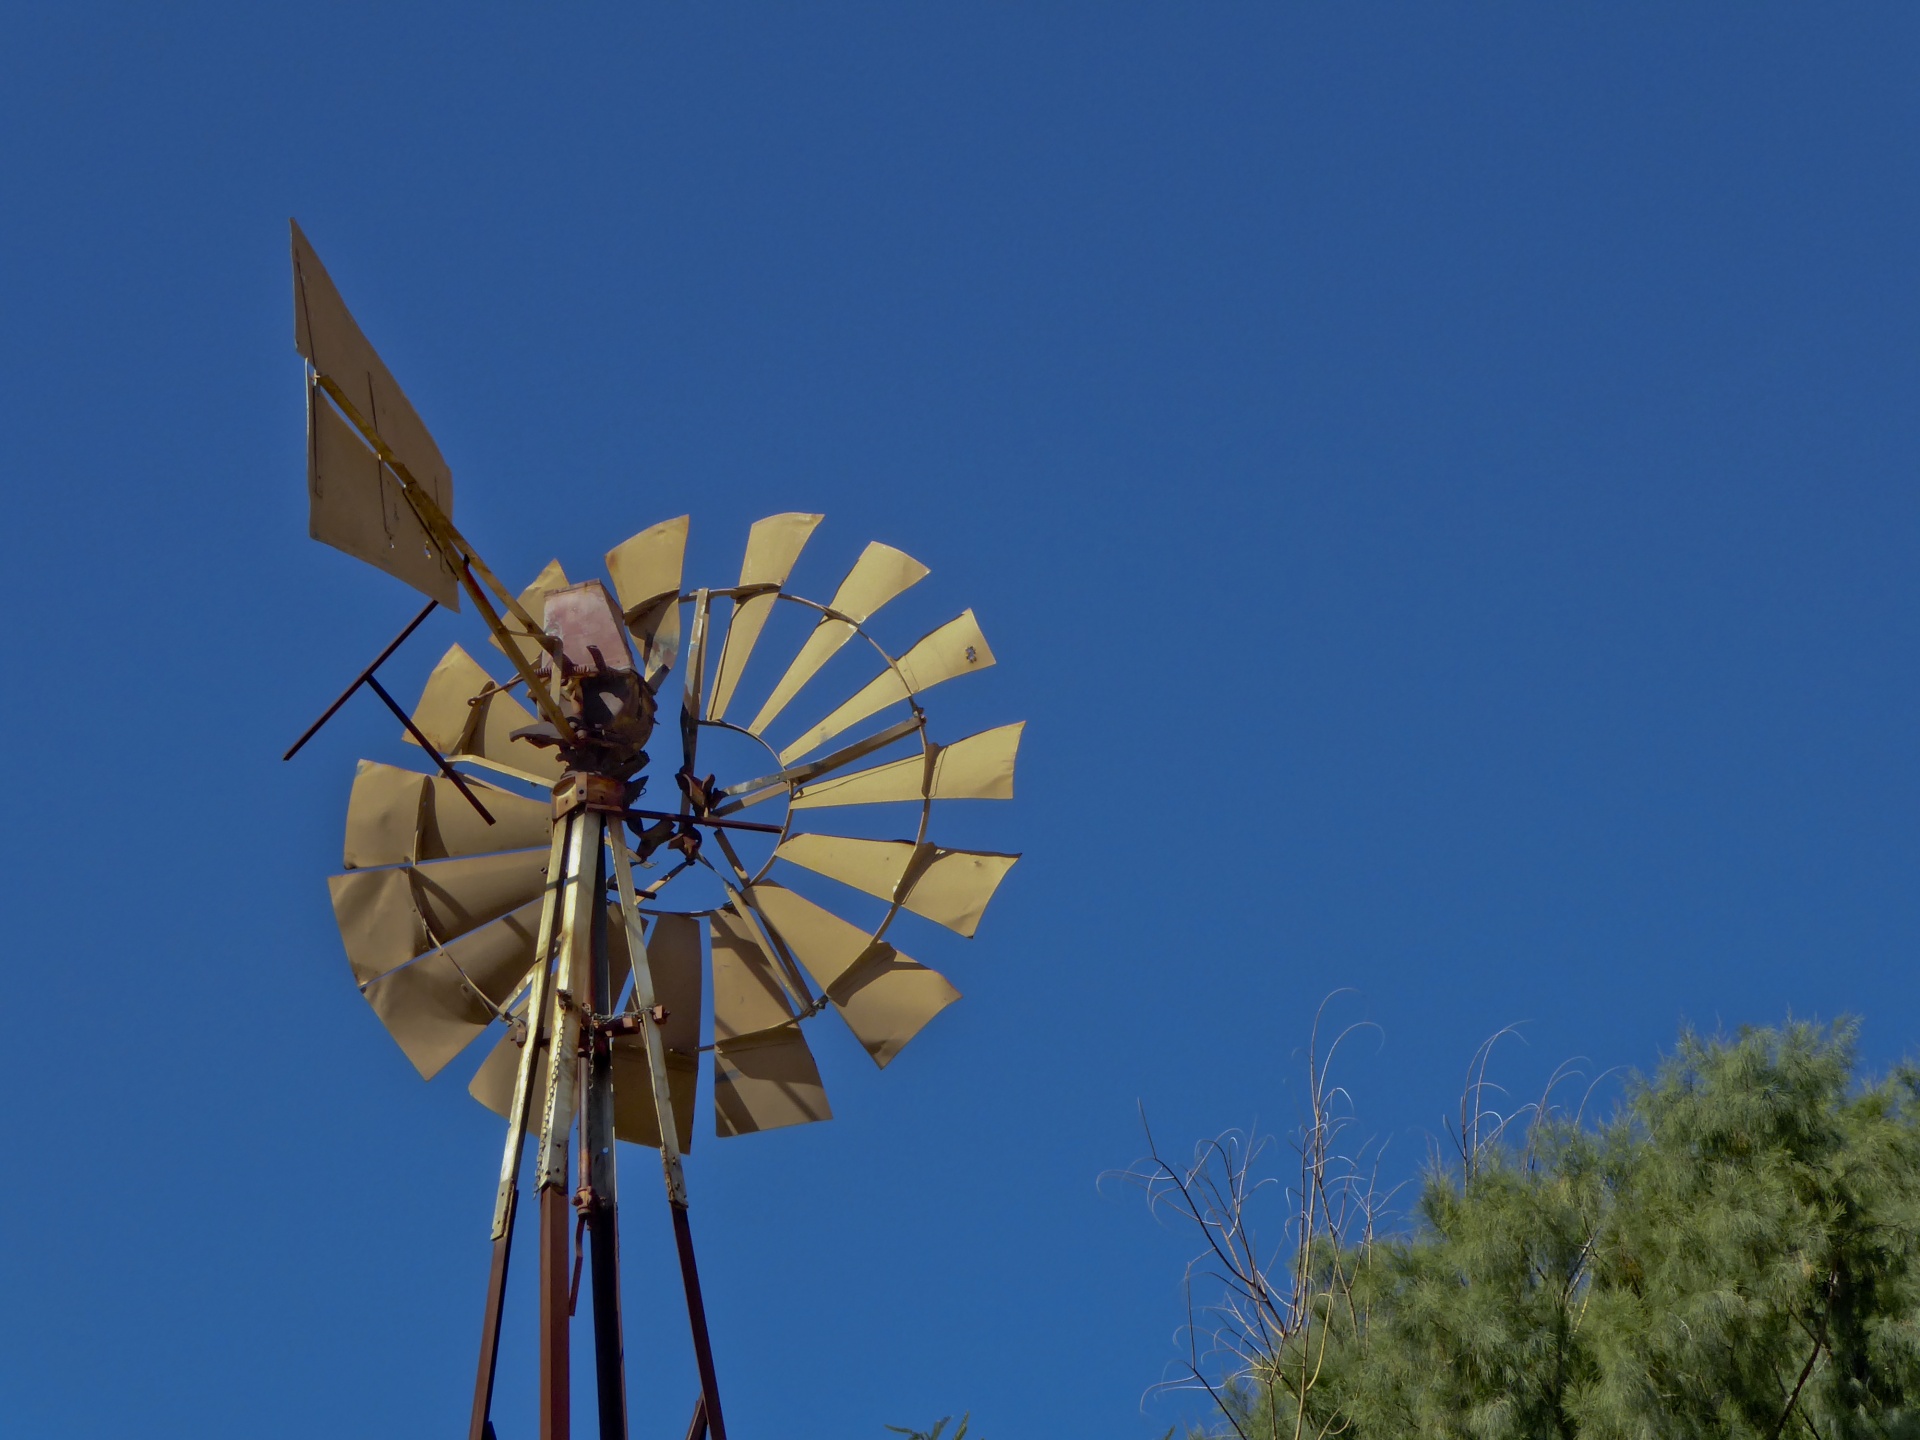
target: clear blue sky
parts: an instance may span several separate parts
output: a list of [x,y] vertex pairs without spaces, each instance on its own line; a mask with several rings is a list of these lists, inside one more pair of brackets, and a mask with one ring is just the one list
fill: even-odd
[[[511,579],[557,555],[577,570],[646,523],[692,510],[697,571],[725,572],[757,515],[823,510],[802,586],[822,595],[867,538],[902,546],[935,572],[885,628],[898,641],[970,603],[1001,660],[933,707],[954,728],[1029,718],[1018,800],[946,833],[1025,852],[975,941],[922,944],[968,995],[886,1073],[824,1044],[834,1124],[696,1147],[690,1176],[735,1436],[859,1437],[971,1407],[982,1436],[1159,1436],[1183,1411],[1140,1396],[1172,1356],[1184,1245],[1095,1179],[1139,1153],[1138,1104],[1170,1141],[1295,1115],[1299,1049],[1325,992],[1383,1028],[1344,1073],[1398,1175],[1413,1174],[1482,1036],[1529,1021],[1500,1073],[1525,1089],[1564,1057],[1645,1066],[1677,1029],[1858,1011],[1876,1064],[1914,1048],[1920,1018],[1920,688],[1916,688],[1920,17],[1910,6],[1043,6],[16,6],[0,51],[0,552],[16,617],[0,733],[11,761],[0,887],[14,987],[0,1202],[0,1431],[43,1437],[455,1435],[469,1388],[499,1126],[449,1079],[423,1086],[352,990],[325,896],[354,758],[406,759],[381,713],[358,703],[293,766],[279,751],[416,605],[410,591],[305,538],[300,370],[290,342],[286,217],[298,215],[454,465],[463,528]],[[678,1435],[695,1392],[650,1160],[632,1154],[626,1251],[636,1436]],[[525,1330],[509,1336],[502,1440],[530,1436]],[[406,691],[472,618],[441,617],[393,673]]]

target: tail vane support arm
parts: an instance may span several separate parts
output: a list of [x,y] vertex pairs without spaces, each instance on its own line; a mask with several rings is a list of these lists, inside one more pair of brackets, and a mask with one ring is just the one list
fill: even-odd
[[494,575],[427,491],[349,399],[339,385],[324,373],[315,372],[314,380],[396,478],[411,508],[445,555],[457,558],[456,574],[523,681],[542,717],[564,734],[570,732],[564,716],[520,650],[480,582],[493,591],[504,607],[524,628],[524,636],[545,643],[544,629]]

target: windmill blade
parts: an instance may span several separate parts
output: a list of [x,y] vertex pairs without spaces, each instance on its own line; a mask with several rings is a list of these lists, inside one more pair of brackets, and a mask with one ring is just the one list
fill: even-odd
[[789,805],[792,810],[927,799],[1012,799],[1014,762],[1024,721],[983,731],[947,746],[933,746],[931,757],[917,756],[848,775],[829,777],[804,787]]
[[896,549],[873,541],[867,546],[837,590],[829,608],[848,618],[823,617],[747,729],[756,736],[760,735],[811,678],[856,633],[855,627],[929,573],[928,568]]
[[649,682],[671,665],[678,651],[680,632],[678,601],[690,517],[685,515],[651,526],[608,552],[605,559],[627,625],[636,642],[636,658]]
[[983,911],[1018,855],[945,849],[929,842],[883,841],[810,833],[792,835],[774,851],[777,857],[904,908],[970,939],[976,933]]
[[530,782],[550,785],[559,779],[565,769],[555,753],[512,738],[513,731],[534,725],[534,716],[505,691],[491,688],[494,680],[457,644],[449,649],[428,679],[412,718],[436,749],[451,758],[460,758]]
[[716,1042],[780,1027],[796,1018],[791,996],[773,961],[762,948],[749,922],[730,908],[714,911],[709,917],[712,957],[714,1031]]
[[[703,978],[700,926],[693,916],[673,914],[658,917],[647,934],[646,947],[656,1002],[668,1012],[660,1030],[667,1051],[694,1056],[699,1050]],[[619,920],[618,906],[610,907],[610,917]]]
[[784,766],[860,721],[891,704],[963,674],[991,667],[996,662],[971,609],[925,636],[897,662],[778,755]]
[[784,887],[764,881],[750,888],[750,895],[757,908],[812,977],[831,996],[833,984],[875,944],[870,933],[825,910]]
[[537,899],[359,987],[422,1078],[430,1080],[482,1032],[534,961],[541,905]]
[[836,986],[832,995],[837,1010],[879,1068],[884,1068],[942,1010],[962,996],[940,973],[914,961],[884,942],[876,945]]
[[367,983],[444,943],[537,899],[545,888],[546,849],[531,850],[350,872],[328,878],[335,914],[356,981]]
[[[544,616],[547,596],[569,587],[570,583],[559,561],[555,559],[548,562],[536,578],[517,598],[522,609],[535,618]],[[537,668],[547,658],[545,649],[537,640],[513,635],[511,639],[517,652],[529,668]],[[504,654],[506,650],[498,635],[490,634],[489,641]]]
[[441,777],[361,759],[358,764],[348,808],[343,862],[348,870],[417,862],[537,846],[546,838],[551,826],[550,805],[477,781],[469,782],[497,822],[487,827],[451,782]]
[[831,1116],[814,1061],[794,1014],[787,990],[746,919],[723,909],[710,915],[714,1001],[714,1077],[717,1134],[727,1136],[827,1119]]
[[405,497],[400,484],[348,424],[310,386],[308,400],[309,536],[380,569],[452,610],[460,609],[460,585],[454,572]]
[[[469,1094],[486,1108],[505,1118],[510,1114],[517,1073],[524,1042],[516,1043],[517,1030],[506,1030],[468,1083]],[[534,1071],[536,1075],[544,1073],[547,1065],[549,1046],[544,1036],[539,1042]],[[524,1001],[511,1012],[524,1023]]]
[[833,1118],[817,1067],[797,1021],[775,1029],[716,1043],[714,1051],[715,1131],[721,1138]]
[[822,516],[795,512],[763,518],[751,526],[738,587],[771,587],[762,593],[737,596],[719,660],[705,719],[723,720],[741,676],[776,601],[778,589],[785,584],[798,557]]
[[942,976],[897,951],[889,942],[875,941],[865,931],[783,887],[764,882],[750,891],[757,907],[823,989],[876,1064],[883,1068],[938,1012],[961,997]]

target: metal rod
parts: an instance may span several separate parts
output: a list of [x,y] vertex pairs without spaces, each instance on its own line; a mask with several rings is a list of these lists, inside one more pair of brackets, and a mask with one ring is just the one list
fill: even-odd
[[345,703],[361,685],[371,679],[374,671],[392,655],[437,606],[438,601],[430,600],[426,606],[374,660],[356,678],[304,733],[283,756],[283,761],[291,760]]
[[841,748],[820,759],[784,768],[776,772],[724,788],[720,793],[722,799],[713,813],[726,814],[759,802],[782,789],[811,780],[872,753],[922,728],[923,719],[918,713],[870,736]]
[[[705,641],[709,610],[709,591],[702,589],[695,591],[694,609],[685,659],[684,689],[680,724],[683,748],[682,775],[689,781],[696,779],[695,769],[705,664]],[[690,799],[683,796],[683,811]]]
[[695,1409],[686,1440],[706,1440],[708,1429],[704,1396],[697,1400]]
[[782,833],[783,827],[776,825],[640,809],[631,809],[624,812],[625,818],[636,820],[651,821],[665,820],[711,826],[717,828],[728,828],[776,834]]
[[374,676],[370,673],[364,677],[367,685],[386,705],[433,760],[444,776],[451,781],[489,826],[496,822],[468,786],[465,780],[450,764]]

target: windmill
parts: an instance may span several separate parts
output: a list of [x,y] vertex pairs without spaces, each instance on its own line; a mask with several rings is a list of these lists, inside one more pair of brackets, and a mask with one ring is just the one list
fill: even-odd
[[[995,663],[970,610],[894,655],[868,629],[874,615],[929,572],[892,546],[868,544],[825,603],[792,593],[788,577],[822,517],[795,512],[756,521],[733,583],[690,588],[682,575],[689,517],[656,523],[606,553],[608,580],[573,580],[553,561],[521,592],[507,590],[453,524],[452,475],[431,436],[363,334],[297,224],[292,227],[296,345],[306,365],[310,534],[422,591],[429,602],[286,753],[289,759],[362,687],[389,707],[431,770],[360,761],[348,804],[343,872],[328,882],[354,981],[409,1060],[429,1080],[488,1033],[496,1037],[468,1089],[507,1120],[469,1437],[488,1440],[508,1270],[529,1141],[537,1205],[540,1436],[569,1435],[570,1329],[583,1263],[589,1261],[599,1435],[625,1440],[627,1411],[618,1283],[617,1140],[659,1149],[701,1387],[690,1436],[726,1434],[692,1238],[683,1165],[701,1075],[711,1084],[717,1134],[723,1138],[831,1118],[807,1026],[831,1010],[881,1068],[959,993],[893,943],[902,911],[969,938],[1016,855],[944,848],[929,838],[934,801],[1011,798],[1019,723],[937,741],[921,699],[934,686]],[[470,598],[510,673],[502,680],[457,644],[438,662],[411,712],[384,687],[377,672],[438,606],[455,610]],[[873,678],[785,741],[794,707],[863,650]],[[756,709],[742,698],[749,660],[785,621],[803,639]],[[899,821],[890,838],[838,833],[833,816],[865,805]],[[673,795],[648,797],[657,721],[668,734]],[[869,908],[859,924],[803,893],[811,879]]]

